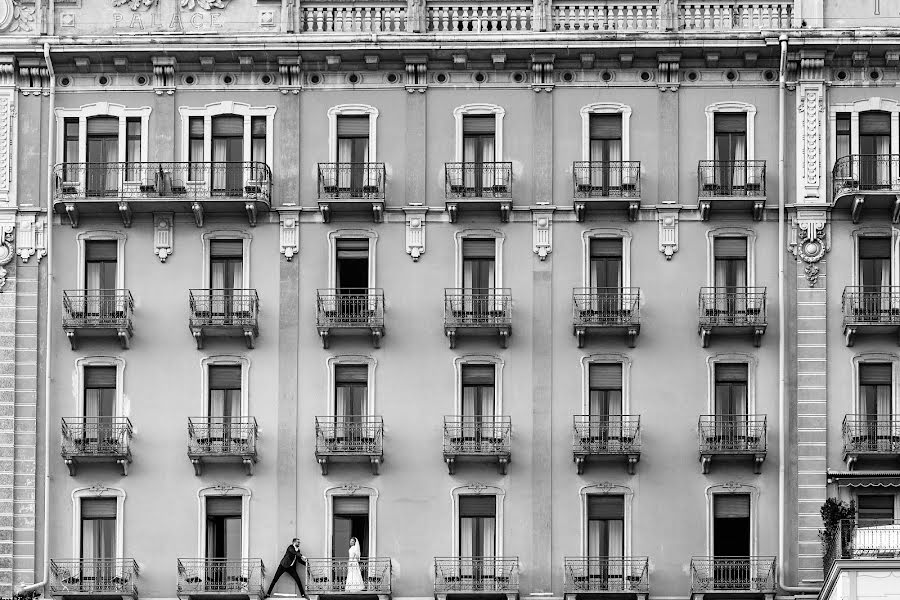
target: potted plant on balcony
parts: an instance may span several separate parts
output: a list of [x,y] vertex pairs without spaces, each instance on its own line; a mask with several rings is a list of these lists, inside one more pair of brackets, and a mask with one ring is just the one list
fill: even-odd
[[854,501],[846,502],[835,498],[829,497],[823,505],[820,510],[825,530],[820,530],[819,535],[823,545],[823,567],[826,574],[834,561],[842,556],[844,549],[850,541],[850,531],[841,531],[840,522],[854,519],[856,515],[856,507]]

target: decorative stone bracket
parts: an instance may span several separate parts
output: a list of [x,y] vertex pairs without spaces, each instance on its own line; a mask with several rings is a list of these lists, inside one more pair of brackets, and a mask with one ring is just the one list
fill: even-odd
[[662,53],[658,55],[658,78],[657,83],[658,89],[662,92],[677,92],[680,85],[679,77],[680,59],[681,54],[675,53]]
[[804,271],[810,287],[817,286],[820,271],[818,263],[830,249],[830,238],[826,209],[811,210],[807,209],[798,209],[797,214],[792,220],[790,251],[806,265]]
[[176,64],[175,57],[167,56],[152,56],[153,68],[153,84],[154,90],[157,95],[173,95],[175,90],[175,68]]
[[547,257],[552,251],[552,218],[555,207],[547,206],[532,208],[533,226],[533,252],[537,254],[541,261],[545,261]]
[[46,254],[46,222],[35,214],[20,214],[17,219],[16,240],[16,252],[23,262],[27,263],[32,256],[36,256],[38,263]]
[[659,245],[659,251],[664,254],[667,260],[671,260],[674,254],[678,249],[678,235],[679,209],[674,207],[673,209],[658,209]]
[[424,93],[427,88],[427,56],[408,56],[406,59],[405,71],[406,69],[406,81],[405,88],[410,94],[415,92]]
[[278,61],[279,67],[280,81],[279,88],[282,94],[298,94],[302,88],[302,78],[301,61],[300,57],[279,57]]
[[174,245],[174,213],[158,213],[153,215],[154,231],[154,251],[161,263],[165,263],[167,258],[172,254]]
[[550,92],[554,89],[553,72],[555,54],[532,54],[532,65],[533,77],[531,87],[536,92]]
[[299,251],[299,212],[280,213],[280,251],[285,257],[289,263],[295,254]]
[[15,225],[11,223],[5,223],[0,226],[0,292],[2,292],[6,282],[8,273],[5,268],[14,258],[16,254],[14,248],[14,244],[15,237],[14,233]]
[[413,204],[408,206],[403,207],[406,217],[406,252],[410,255],[414,262],[417,262],[421,255],[425,253],[425,231],[426,215],[428,208],[419,204]]

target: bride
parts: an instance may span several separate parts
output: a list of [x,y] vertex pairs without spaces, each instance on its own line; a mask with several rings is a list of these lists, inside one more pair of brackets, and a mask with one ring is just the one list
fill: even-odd
[[345,591],[350,592],[364,591],[365,587],[360,568],[360,549],[358,541],[354,536],[350,540],[350,545],[348,559],[347,573],[345,587]]

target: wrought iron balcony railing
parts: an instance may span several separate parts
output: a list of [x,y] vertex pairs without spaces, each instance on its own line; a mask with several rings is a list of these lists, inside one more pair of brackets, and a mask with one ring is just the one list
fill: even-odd
[[257,452],[257,435],[258,427],[255,417],[217,416],[207,416],[205,417],[189,417],[188,422],[188,452],[190,456],[255,456]]
[[367,200],[385,199],[385,165],[381,163],[318,163],[318,199],[355,199]]
[[900,155],[894,154],[887,154],[865,155],[857,154],[840,157],[836,160],[832,171],[833,193],[835,199],[844,194],[859,192],[875,192],[880,191],[887,192],[900,190]]
[[512,177],[512,162],[454,162],[445,164],[446,180],[445,192],[448,199],[471,198],[489,198],[508,199],[512,197],[511,183]]
[[470,593],[474,592],[517,593],[519,588],[519,566],[518,557],[480,557],[476,558],[462,557],[435,558],[435,593]]
[[900,454],[900,417],[892,415],[876,414],[847,414],[844,419],[842,427],[844,454]]
[[766,310],[766,287],[703,287],[699,295],[699,318],[701,326],[716,327],[740,327],[764,325],[767,323]]
[[[344,558],[306,558],[306,591],[311,594],[340,594],[346,592],[385,595],[392,594],[392,585],[391,560],[387,558],[362,558],[355,562]],[[358,565],[361,574],[363,585],[362,589],[347,587],[348,569]]]
[[580,454],[626,454],[640,452],[641,448],[640,429],[640,415],[574,415],[574,428],[573,451]]
[[460,415],[444,416],[443,435],[444,453],[456,455],[505,455],[510,453],[510,446],[511,420],[509,416]]
[[650,590],[648,562],[648,557],[565,557],[565,593],[570,594],[608,592],[648,594]]
[[50,564],[50,575],[49,590],[51,595],[60,596],[108,596],[137,598],[138,589],[135,581],[139,575],[139,570],[135,560],[130,558],[119,559],[51,559]]
[[189,294],[190,316],[189,326],[198,344],[198,348],[202,348],[205,333],[239,331],[244,337],[249,348],[253,347],[258,331],[258,319],[259,301],[256,289],[190,289]]
[[337,416],[316,416],[316,453],[331,456],[375,455],[379,456],[383,454],[383,437],[384,431],[383,420],[381,416],[358,416],[341,415]]
[[126,417],[84,416],[82,417],[66,417],[62,419],[62,447],[61,451],[63,458],[92,457],[130,457],[130,443],[133,431],[131,421]]
[[511,309],[512,305],[511,290],[507,288],[488,289],[468,288],[446,288],[444,295],[444,325],[451,327],[507,327],[512,325]]
[[724,161],[716,160],[710,161],[699,161],[698,172],[698,195],[702,197],[749,197],[762,198],[766,196],[766,162],[762,160],[740,160]]
[[263,600],[265,570],[262,560],[257,558],[241,559],[180,558],[177,562],[178,573],[177,578],[177,591],[179,597],[189,597],[197,594],[231,596],[245,596]]
[[824,563],[826,574],[835,560],[840,559],[869,559],[888,558],[893,559],[900,558],[900,520],[894,519],[856,519],[854,520],[840,520],[837,528],[829,537],[825,537],[823,541],[824,551]]
[[574,191],[575,198],[625,198],[640,198],[640,161],[578,161],[573,163]]
[[134,304],[130,291],[126,289],[116,289],[88,290],[63,290],[63,328],[92,328],[99,329],[108,328],[115,329],[124,328],[131,329]]
[[728,454],[757,453],[766,451],[766,415],[701,415],[698,426],[700,449],[701,453]]
[[900,325],[900,286],[849,286],[844,289],[842,299],[843,317],[844,325]]
[[343,289],[317,289],[317,326],[331,328],[384,328],[384,291],[379,288],[345,288]]
[[575,288],[573,292],[574,322],[575,326],[598,327],[626,327],[640,323],[639,307],[640,293],[640,288],[630,287],[628,288]]
[[692,593],[722,591],[756,591],[764,593],[775,593],[775,557],[753,557],[692,557],[691,562],[691,589]]

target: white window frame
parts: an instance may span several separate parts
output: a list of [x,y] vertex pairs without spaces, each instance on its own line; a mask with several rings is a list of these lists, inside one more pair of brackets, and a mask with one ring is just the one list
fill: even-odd
[[460,518],[459,503],[459,495],[493,495],[496,501],[495,518],[495,546],[494,557],[504,557],[504,529],[503,525],[504,517],[505,490],[498,486],[478,484],[470,484],[454,487],[451,491],[451,550],[449,556],[454,557],[459,557],[459,522]]
[[589,373],[591,364],[621,364],[622,370],[622,415],[631,414],[630,376],[632,361],[629,356],[619,353],[602,353],[582,357],[581,361],[582,381],[582,414],[589,415],[590,403],[590,394]]
[[627,288],[631,287],[631,251],[632,233],[624,229],[614,228],[594,228],[582,232],[583,250],[583,287],[587,288],[590,287],[590,268],[591,256],[590,249],[591,241],[595,239],[620,239],[622,243],[622,287]]
[[250,280],[250,247],[252,240],[252,236],[248,231],[234,230],[215,230],[203,233],[201,237],[202,245],[202,287],[209,289],[211,285],[210,274],[211,244],[210,240],[227,239],[232,240],[243,239],[242,264],[242,289],[251,289]]
[[759,487],[735,482],[730,483],[707,486],[706,491],[707,556],[713,556],[714,542],[714,497],[718,495],[739,494],[750,494],[750,557],[758,556],[758,523]]
[[369,288],[373,288],[377,287],[376,280],[376,248],[378,238],[378,234],[373,230],[361,229],[341,229],[328,232],[327,236],[329,252],[328,257],[328,287],[333,289],[337,287],[337,241],[340,239],[368,239],[368,274]]
[[380,113],[376,107],[364,104],[342,104],[330,107],[327,111],[328,125],[328,160],[332,163],[337,162],[338,158],[337,124],[338,116],[368,116],[369,124],[369,133],[368,138],[369,142],[368,157],[368,163],[377,162],[377,119]]
[[249,377],[250,361],[248,357],[233,355],[219,355],[217,356],[209,356],[201,359],[201,409],[199,414],[204,417],[209,416],[209,368],[212,366],[241,366],[241,417],[250,417],[249,406]]
[[746,353],[718,353],[707,357],[707,414],[715,415],[715,376],[716,366],[721,363],[730,364],[746,364],[748,373],[747,388],[747,412],[748,416],[756,414],[756,377],[758,366],[758,360],[754,355]]
[[82,499],[101,498],[116,498],[116,547],[115,554],[116,558],[124,558],[124,504],[126,497],[126,493],[123,489],[106,487],[101,484],[97,484],[93,486],[77,488],[72,491],[73,537],[72,558],[80,557],[81,549],[81,518],[82,514],[81,503]]
[[[57,163],[64,163],[65,120],[77,118],[79,123],[78,142],[78,162],[86,162],[87,138],[87,121],[89,117],[104,116],[115,117],[119,119],[118,134],[118,154],[120,162],[125,163],[127,143],[127,119],[132,118],[139,118],[141,125],[140,149],[141,153],[140,162],[148,162],[149,136],[149,117],[153,108],[148,106],[129,108],[124,105],[106,102],[99,102],[83,105],[77,108],[55,108],[57,123]],[[124,172],[121,177],[126,177]]]
[[77,387],[75,397],[76,405],[74,413],[77,417],[84,416],[84,373],[85,367],[116,367],[116,389],[115,412],[116,416],[128,417],[130,407],[124,392],[124,379],[125,361],[122,357],[102,356],[88,356],[79,358],[75,361],[75,383]]
[[588,557],[588,496],[595,495],[609,495],[624,496],[624,549],[623,556],[628,557],[632,556],[632,504],[634,493],[631,487],[607,483],[586,485],[581,487],[579,491],[580,503],[580,520],[581,556]]
[[859,127],[860,113],[870,111],[878,111],[889,112],[891,120],[890,147],[891,154],[900,154],[900,101],[888,98],[872,97],[853,102],[831,104],[829,108],[829,150],[832,157],[832,165],[840,158],[836,154],[836,121],[838,113],[850,113],[851,121],[850,141],[851,145],[850,155],[859,154]]
[[243,135],[243,154],[246,161],[250,161],[252,141],[251,123],[253,117],[266,117],[266,163],[271,170],[274,148],[274,118],[276,111],[276,106],[252,106],[246,103],[229,101],[206,104],[202,107],[192,107],[182,106],[178,108],[181,118],[181,160],[187,163],[189,155],[189,122],[191,117],[202,117],[204,121],[204,139],[203,162],[212,162],[212,143],[211,126],[213,117],[224,115],[234,115],[243,117],[244,130]]
[[503,245],[505,238],[505,234],[497,230],[479,229],[467,229],[453,233],[456,247],[455,254],[456,258],[455,263],[455,288],[463,288],[463,240],[471,238],[481,239],[488,238],[493,238],[495,241],[495,284],[494,289],[499,289],[503,288]]
[[200,557],[206,557],[207,553],[206,543],[207,539],[206,532],[206,501],[208,497],[229,496],[240,496],[242,500],[242,541],[241,556],[243,560],[250,557],[249,551],[250,513],[250,502],[252,493],[250,489],[242,487],[227,485],[217,485],[203,488],[197,491],[198,503],[198,551]]
[[716,113],[745,113],[747,121],[746,130],[746,160],[755,160],[755,118],[757,110],[755,105],[738,101],[724,101],[708,105],[705,110],[707,127],[706,152],[707,160],[715,160],[714,139],[715,135],[714,120]]
[[495,161],[500,162],[504,161],[503,146],[503,121],[505,114],[505,109],[499,105],[484,103],[472,103],[456,107],[453,111],[453,116],[455,120],[455,162],[463,162],[463,124],[464,116],[476,116],[495,115]]
[[582,140],[582,161],[590,161],[590,115],[595,114],[620,114],[622,119],[622,161],[630,161],[630,118],[633,110],[629,105],[613,102],[599,102],[585,105],[580,109]]
[[368,369],[367,376],[367,398],[366,415],[371,416],[376,415],[375,373],[378,361],[373,357],[364,355],[339,355],[328,358],[326,362],[328,386],[326,396],[327,405],[323,414],[327,416],[334,416],[336,399],[335,386],[335,367],[339,365],[366,365]]
[[117,241],[117,249],[116,289],[126,289],[125,280],[125,244],[127,237],[123,232],[109,230],[80,231],[76,236],[77,252],[76,274],[77,280],[76,289],[85,289],[86,264],[86,241]]
[[891,254],[890,258],[891,266],[891,280],[894,285],[900,285],[900,229],[893,227],[866,226],[854,229],[851,233],[852,242],[852,255],[851,286],[860,286],[859,259],[859,246],[861,238],[870,238],[875,237],[890,238]]
[[[876,352],[866,352],[853,355],[851,359],[851,405],[848,413],[853,414],[859,413],[859,384],[859,370],[861,365],[867,363],[887,363],[891,364],[892,380],[891,388],[893,413],[894,417],[900,417],[900,407],[898,401],[900,397],[900,355],[892,353]],[[897,517],[900,518],[900,512]]]
[[742,227],[719,227],[707,230],[707,285],[711,287],[715,285],[715,239],[719,237],[742,237],[746,238],[747,244],[747,287],[756,287],[755,251],[757,239],[757,234],[753,229]]
[[504,362],[500,357],[493,355],[466,355],[454,358],[454,415],[462,415],[462,375],[463,367],[469,365],[492,365],[494,369],[494,407],[495,415],[503,416],[503,372]]
[[332,558],[333,540],[334,498],[339,497],[367,496],[369,500],[369,508],[368,557],[377,557],[377,502],[379,494],[378,490],[373,487],[354,484],[344,484],[346,485],[329,487],[324,491],[326,523],[326,534],[324,540],[325,548],[323,548],[322,557]]

